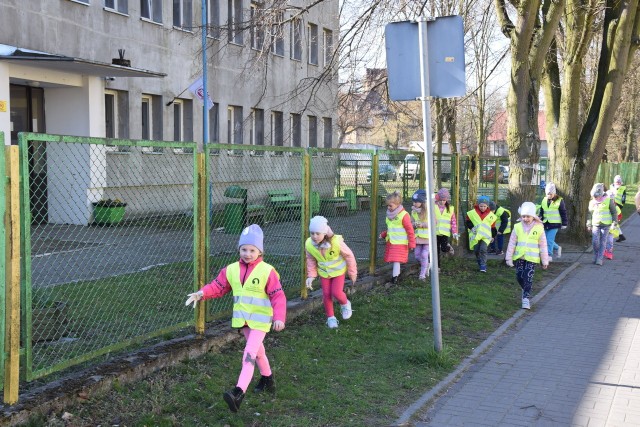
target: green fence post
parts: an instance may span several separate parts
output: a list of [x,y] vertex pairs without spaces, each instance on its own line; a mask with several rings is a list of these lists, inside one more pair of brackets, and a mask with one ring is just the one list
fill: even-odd
[[377,240],[378,236],[377,231],[377,222],[379,203],[378,189],[379,173],[379,156],[377,150],[373,157],[371,176],[372,189],[371,198],[371,206],[370,213],[371,217],[370,226],[370,248],[369,255],[370,259],[369,266],[369,272],[372,276],[376,271],[377,251]]
[[33,377],[33,323],[32,274],[31,251],[31,228],[30,189],[29,162],[29,141],[37,134],[25,133],[18,133],[18,164],[15,172],[19,177],[12,189],[19,193],[20,210],[18,214],[20,226],[20,256],[22,261],[21,268],[23,273],[20,278],[20,300],[21,314],[20,319],[24,350],[23,366],[21,368],[27,381],[31,381]]
[[309,235],[307,224],[309,224],[311,212],[311,157],[308,149],[304,151],[302,166],[302,203],[301,226],[301,257],[300,261],[302,274],[301,279],[301,298],[306,299],[308,295],[308,291],[305,284],[305,280],[307,276],[306,265],[306,259],[305,242]]
[[[194,153],[195,166],[194,183],[194,233],[195,270],[195,275],[194,292],[206,283],[208,268],[208,247],[207,242],[209,234],[208,229],[208,192],[207,153]],[[195,328],[197,334],[204,334],[205,322],[206,304],[201,302],[196,305],[195,318]]]

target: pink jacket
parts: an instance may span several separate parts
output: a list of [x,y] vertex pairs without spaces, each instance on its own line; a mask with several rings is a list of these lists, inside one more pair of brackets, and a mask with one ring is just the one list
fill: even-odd
[[[278,275],[274,269],[270,273],[265,289],[273,308],[273,320],[286,321],[286,309],[287,303],[286,296],[282,288]],[[231,286],[227,280],[226,275],[226,267],[221,270],[216,278],[210,283],[200,289],[203,293],[203,299],[219,298],[232,291]],[[244,285],[245,280],[250,274],[258,263],[263,262],[262,256],[253,262],[247,265],[243,260],[239,260],[240,266],[240,282]]]
[[[538,243],[540,254],[541,263],[544,267],[549,265],[549,259],[547,241],[545,233],[541,233]],[[512,230],[505,256],[505,261],[512,261],[512,259],[517,241],[517,234]],[[543,224],[536,216],[533,220],[529,225],[522,223],[525,232],[529,232],[535,224]]]
[[[410,215],[408,214],[402,218],[402,224],[407,234],[408,240],[408,245],[400,244],[392,244],[387,241],[385,247],[384,262],[399,262],[404,263],[408,262],[408,255],[409,249],[414,249],[416,246],[415,234]],[[387,235],[387,231],[383,231],[379,236],[384,239]]]
[[[355,257],[351,249],[341,240],[340,247],[340,255],[344,258],[347,265],[347,275],[354,283],[357,278],[357,265]],[[311,277],[314,278],[318,276],[317,269],[317,260],[308,252],[306,252],[307,277]],[[326,236],[331,237],[335,234],[333,232],[330,228]],[[324,255],[326,250],[327,249],[319,248],[319,251]]]

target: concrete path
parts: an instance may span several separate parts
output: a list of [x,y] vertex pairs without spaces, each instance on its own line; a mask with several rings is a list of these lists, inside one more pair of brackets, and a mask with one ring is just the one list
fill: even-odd
[[[495,346],[470,364],[458,382],[446,384],[442,396],[428,408],[415,404],[402,415],[397,424],[420,427],[433,426],[640,426],[640,226],[640,216],[634,215],[622,225],[627,241],[615,244],[613,261],[606,260],[603,267],[593,265],[593,254],[586,253],[579,257],[577,267],[563,278],[552,291],[534,304],[530,312],[519,311],[522,321],[495,340]],[[416,403],[429,401],[428,393]]]

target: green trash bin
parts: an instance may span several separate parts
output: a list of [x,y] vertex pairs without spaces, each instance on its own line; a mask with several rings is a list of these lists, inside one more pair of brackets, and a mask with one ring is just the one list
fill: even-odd
[[244,227],[244,218],[246,217],[247,195],[247,189],[236,186],[231,186],[225,189],[224,196],[231,198],[241,199],[242,202],[229,203],[225,204],[224,211],[224,227],[226,233],[231,234],[241,233]]
[[344,190],[344,197],[347,201],[348,209],[353,212],[357,210],[357,205],[356,190],[354,189],[348,189]]

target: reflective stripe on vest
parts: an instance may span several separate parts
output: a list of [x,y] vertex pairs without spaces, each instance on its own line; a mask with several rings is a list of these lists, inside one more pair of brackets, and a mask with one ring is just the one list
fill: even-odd
[[496,223],[496,228],[498,231],[501,225],[501,217],[504,212],[508,213],[507,225],[504,231],[503,230],[503,234],[506,234],[511,232],[511,212],[507,209],[500,206],[496,211],[495,213],[497,218]]
[[469,246],[471,250],[473,247],[481,241],[485,241],[488,245],[490,243],[492,236],[491,229],[491,225],[496,221],[496,217],[494,213],[489,211],[489,214],[482,220],[474,208],[473,210],[467,212],[467,215],[474,226],[475,232],[472,229],[469,233]]
[[540,257],[539,240],[541,235],[544,234],[544,227],[538,223],[532,227],[528,233],[524,231],[524,228],[521,222],[520,222],[513,226],[517,237],[517,241],[513,257],[513,261],[521,258],[534,263],[540,263]]
[[626,188],[626,186],[621,186],[617,188],[615,196],[615,202],[617,205],[621,205],[623,204],[622,199],[623,193],[625,192]]
[[605,225],[611,224],[613,220],[609,208],[610,201],[611,199],[607,197],[602,202],[598,202],[592,199],[589,204],[589,210],[593,212],[592,217],[592,226]]
[[454,215],[454,207],[449,205],[449,212],[446,211],[446,209],[441,213],[439,206],[436,205],[434,209],[436,222],[436,234],[444,236],[451,236],[451,221]]
[[226,270],[226,277],[232,288],[233,294],[233,302],[232,327],[236,328],[240,328],[247,324],[250,328],[260,330],[266,332],[270,330],[273,317],[273,309],[266,291],[267,282],[270,274],[274,269],[272,266],[264,262],[257,263],[246,280],[243,286],[240,281],[240,264],[237,262],[228,266]]
[[562,223],[559,211],[560,204],[562,199],[563,198],[559,197],[554,201],[550,203],[549,199],[545,197],[542,201],[541,205],[544,210],[544,218],[543,222],[546,222],[552,224],[558,224]]
[[342,241],[342,235],[335,235],[330,239],[331,247],[325,250],[325,255],[322,254],[318,247],[314,246],[312,239],[308,238],[305,243],[305,248],[316,260],[318,267],[318,274],[324,278],[331,278],[340,276],[345,274],[347,270],[346,262],[340,252],[340,244]]
[[393,220],[386,218],[387,231],[387,235],[386,239],[389,243],[397,245],[408,245],[408,237],[406,231],[403,226],[402,220],[407,214],[406,210],[402,210]]
[[[416,238],[429,239],[429,231],[428,227],[415,227],[415,236]],[[419,216],[417,212],[412,211],[411,216],[415,224],[416,223],[422,223],[424,222]],[[428,218],[424,220],[428,223]]]

